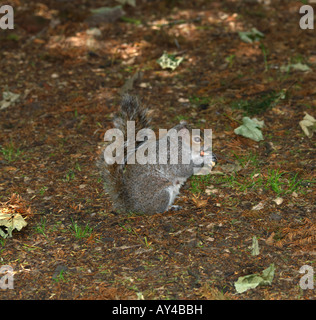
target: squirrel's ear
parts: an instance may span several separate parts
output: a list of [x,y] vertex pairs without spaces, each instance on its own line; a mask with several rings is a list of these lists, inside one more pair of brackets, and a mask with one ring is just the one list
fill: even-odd
[[186,120],[181,120],[180,123],[181,125],[185,125],[188,124]]
[[184,127],[185,128],[181,128],[178,132],[178,137],[182,137],[182,139],[185,139],[185,142],[186,140],[189,145],[190,143],[190,130],[189,132],[188,128]]

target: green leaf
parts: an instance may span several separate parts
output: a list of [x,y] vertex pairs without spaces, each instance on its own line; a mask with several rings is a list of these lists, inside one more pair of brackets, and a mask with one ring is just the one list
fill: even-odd
[[303,72],[310,71],[311,69],[308,65],[300,63],[295,63],[297,64],[291,64],[283,66],[281,66],[280,71],[283,72],[288,72],[292,69],[293,70],[301,71]]
[[252,247],[251,245],[252,251],[251,253],[253,256],[258,255],[259,255],[260,252],[258,240],[257,239],[255,235],[252,240]]
[[255,118],[251,119],[248,117],[243,117],[242,122],[243,120],[243,125],[242,125],[234,130],[235,134],[244,136],[258,142],[259,141],[264,140],[261,130],[258,128],[262,128],[264,124],[264,121],[260,121]]
[[142,22],[140,22],[142,21],[137,19],[125,17],[121,17],[120,19],[125,22],[137,25],[141,25]]
[[243,32],[239,32],[239,36],[241,40],[247,43],[252,43],[258,41],[264,37],[264,34],[259,31],[255,28],[253,28],[249,31]]
[[261,285],[271,285],[274,277],[275,271],[275,267],[273,262],[269,267],[262,272],[262,276],[263,280],[260,284]]
[[257,274],[248,275],[243,277],[239,277],[237,281],[234,284],[235,288],[238,293],[242,293],[250,289],[254,289],[255,288],[259,285],[271,285],[273,280],[275,271],[275,267],[273,263],[268,267],[268,268],[263,271],[261,276]]
[[167,53],[168,52],[164,52],[164,53],[157,61],[158,64],[164,69],[169,68],[173,70],[175,70],[183,60],[184,59],[183,57],[179,58],[175,58],[175,56]]
[[237,282],[234,283],[235,288],[238,293],[242,293],[250,289],[256,288],[260,283],[262,279],[260,276],[256,275],[246,275],[248,276],[240,277],[238,278]]
[[8,237],[8,233],[5,233],[0,227],[0,236],[4,238],[4,239]]

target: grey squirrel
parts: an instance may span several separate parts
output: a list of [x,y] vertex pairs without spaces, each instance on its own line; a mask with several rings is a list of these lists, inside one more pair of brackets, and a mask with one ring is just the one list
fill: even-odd
[[[132,151],[127,149],[131,146],[130,138],[127,135],[127,121],[134,121],[135,125],[135,131],[139,133],[141,129],[149,128],[150,122],[148,115],[148,110],[142,107],[136,97],[125,93],[122,99],[120,111],[114,119],[114,127],[122,132],[124,137],[124,158],[122,162],[110,164],[106,161],[107,159],[106,153],[104,148],[97,162],[98,167],[105,183],[105,189],[111,198],[114,209],[121,213],[136,212],[147,214],[161,213],[166,211],[173,207],[173,203],[179,192],[180,188],[189,177],[193,175],[196,169],[200,169],[205,164],[211,166],[215,164],[216,160],[216,156],[208,150],[203,150],[203,136],[199,135],[192,135],[193,131],[187,123],[181,122],[172,129],[179,135],[175,138],[179,141],[177,148],[172,148],[170,136],[167,134],[157,140],[149,138],[145,133],[140,140],[135,142],[132,146]],[[153,150],[154,156],[151,163],[129,163],[129,159],[137,153],[144,155],[148,154],[149,150]],[[172,161],[173,154],[177,155],[177,162]],[[168,149],[162,149],[163,144]],[[188,161],[184,161],[186,156]],[[159,161],[162,157],[164,161]]]

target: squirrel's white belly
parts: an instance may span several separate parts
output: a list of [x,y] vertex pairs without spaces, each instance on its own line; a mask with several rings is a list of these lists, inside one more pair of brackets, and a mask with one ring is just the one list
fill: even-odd
[[170,196],[168,207],[172,205],[174,203],[175,199],[179,193],[181,187],[187,179],[185,178],[179,178],[173,181],[173,185],[168,187],[167,190],[169,192]]

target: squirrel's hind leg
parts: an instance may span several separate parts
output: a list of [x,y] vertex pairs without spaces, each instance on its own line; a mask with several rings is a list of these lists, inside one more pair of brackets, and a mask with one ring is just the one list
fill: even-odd
[[153,197],[149,203],[148,202],[147,210],[143,210],[146,212],[146,211],[151,214],[160,213],[162,213],[168,210],[170,202],[170,193],[168,190],[164,189],[163,189]]

